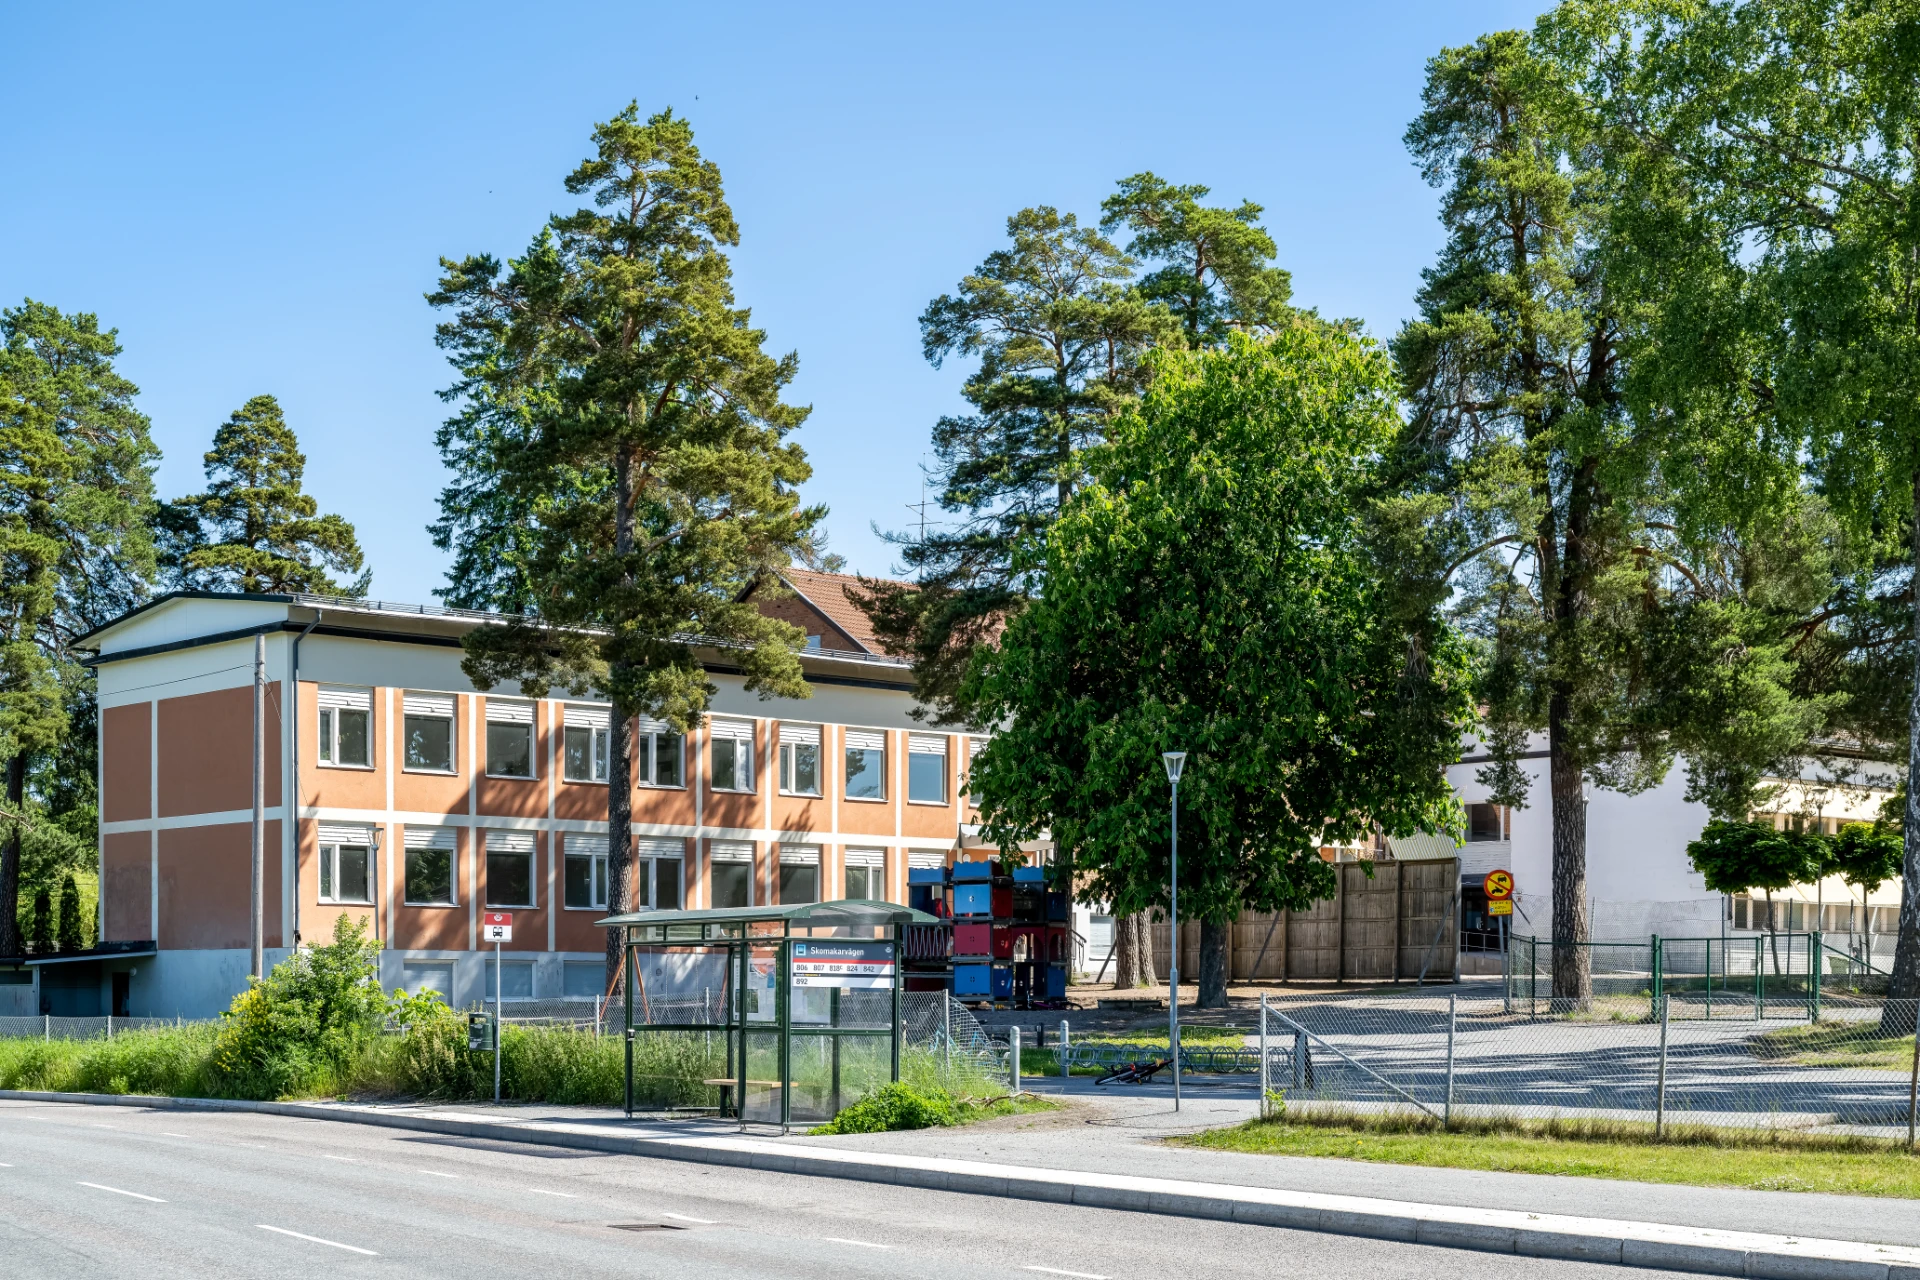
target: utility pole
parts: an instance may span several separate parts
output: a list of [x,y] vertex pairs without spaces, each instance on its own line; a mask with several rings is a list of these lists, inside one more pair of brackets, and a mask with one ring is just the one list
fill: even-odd
[[251,878],[250,912],[251,920],[251,974],[257,980],[264,978],[264,798],[265,764],[264,702],[265,690],[265,635],[257,635],[254,649],[252,769]]
[[1173,1075],[1174,1108],[1177,1113],[1181,1107],[1181,1070],[1178,1007],[1179,962],[1181,950],[1177,912],[1177,847],[1178,787],[1186,757],[1186,752],[1164,752],[1163,760],[1171,787],[1170,838],[1170,914],[1169,1003],[1169,1033]]

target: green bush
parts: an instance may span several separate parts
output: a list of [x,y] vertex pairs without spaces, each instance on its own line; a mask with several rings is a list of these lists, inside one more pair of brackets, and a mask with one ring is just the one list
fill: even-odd
[[833,1120],[808,1132],[819,1135],[865,1133],[953,1126],[957,1121],[953,1098],[942,1090],[922,1091],[903,1083],[888,1083],[840,1111]]
[[239,994],[222,1018],[211,1059],[212,1086],[218,1096],[268,1100],[288,1095],[335,1092],[352,1076],[389,1011],[390,1003],[377,982],[379,942],[367,937],[365,920],[354,922],[344,915],[336,918],[332,941],[325,946],[295,951],[268,975]]

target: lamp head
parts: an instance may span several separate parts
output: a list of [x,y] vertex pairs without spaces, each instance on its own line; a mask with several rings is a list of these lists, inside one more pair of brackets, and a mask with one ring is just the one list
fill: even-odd
[[1181,777],[1187,753],[1170,751],[1162,754],[1163,761],[1170,783],[1177,784]]

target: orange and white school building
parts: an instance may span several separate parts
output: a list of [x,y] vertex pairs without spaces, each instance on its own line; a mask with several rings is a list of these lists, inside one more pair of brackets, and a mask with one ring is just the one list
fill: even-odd
[[[41,973],[43,1008],[57,985],[65,1013],[198,1017],[223,1009],[249,973],[252,690],[255,636],[266,636],[265,941],[269,966],[298,944],[325,942],[340,914],[364,918],[383,944],[383,985],[440,991],[462,1006],[492,987],[492,950],[478,939],[483,912],[513,913],[499,980],[508,999],[588,998],[602,990],[606,903],[606,702],[475,688],[460,668],[462,635],[495,622],[482,614],[321,597],[184,592],[162,597],[89,635],[100,699],[101,938],[108,955]],[[637,724],[632,822],[641,903],[658,907],[752,905],[859,896],[905,902],[908,867],[944,864],[968,834],[963,778],[977,740],[915,722],[907,665],[881,653],[845,593],[850,578],[793,571],[794,594],[765,608],[809,630],[803,662],[812,698],[760,700],[721,650],[702,655],[719,694],[689,735],[645,719]]]

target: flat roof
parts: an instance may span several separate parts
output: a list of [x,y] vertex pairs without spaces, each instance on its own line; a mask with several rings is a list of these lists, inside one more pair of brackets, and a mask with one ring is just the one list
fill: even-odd
[[838,900],[827,902],[778,906],[684,910],[652,910],[607,917],[594,923],[596,927],[748,924],[774,922],[822,927],[847,926],[854,927],[911,923],[938,923],[936,917],[899,904],[875,900]]

